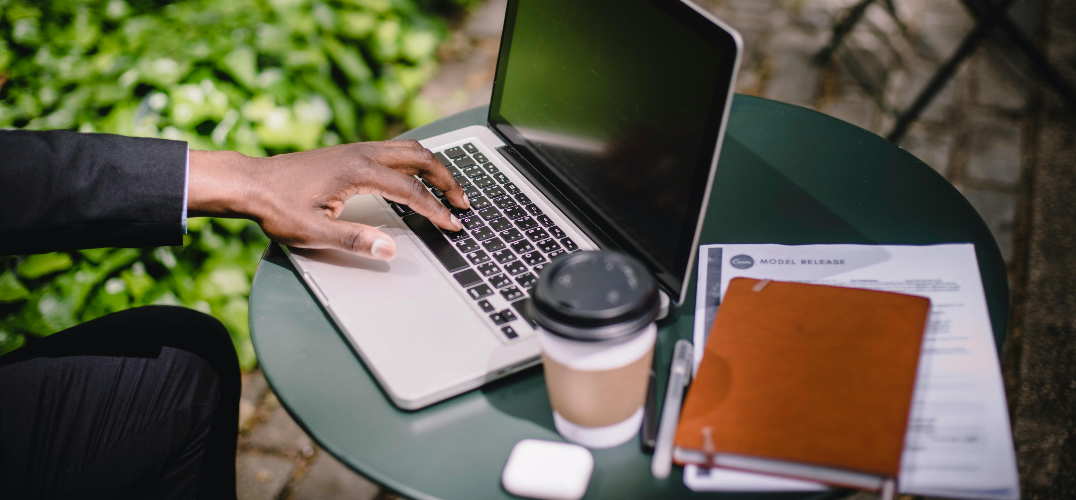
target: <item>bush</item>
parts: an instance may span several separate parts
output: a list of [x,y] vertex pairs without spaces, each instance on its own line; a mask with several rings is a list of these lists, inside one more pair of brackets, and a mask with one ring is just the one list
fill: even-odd
[[[0,0],[0,128],[63,129],[185,140],[192,149],[231,149],[254,157],[363,140],[380,140],[393,130],[420,125],[437,117],[429,104],[417,97],[417,90],[438,70],[434,51],[448,33],[441,15],[458,11],[475,0],[178,0]],[[268,239],[248,221],[191,219],[183,246],[148,249],[101,249],[0,259],[0,353],[103,314],[145,304],[180,304],[214,314],[230,329],[244,370],[256,365],[247,325],[247,300],[251,276]]]

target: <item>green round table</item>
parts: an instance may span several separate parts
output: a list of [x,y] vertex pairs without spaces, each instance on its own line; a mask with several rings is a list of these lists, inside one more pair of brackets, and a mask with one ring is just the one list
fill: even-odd
[[[256,272],[250,299],[250,331],[265,376],[287,410],[320,445],[361,474],[409,497],[458,499],[513,498],[500,485],[500,473],[514,444],[524,438],[557,440],[541,369],[535,368],[413,413],[395,408],[305,286],[281,250],[272,244]],[[1005,264],[990,231],[974,209],[950,183],[913,155],[865,130],[808,109],[759,98],[735,96],[701,239],[702,243],[782,243],[924,244],[974,242],[996,339],[1000,348],[1007,321],[1008,291]],[[672,498],[694,496],[810,498],[838,497],[846,492],[783,494],[698,494],[685,489],[679,467],[665,480],[654,479],[649,472],[650,455],[642,452],[636,439],[615,449],[594,451],[595,467],[586,498]],[[685,304],[660,326],[656,355],[659,377],[659,399],[663,396],[672,349],[676,339],[692,339],[694,278]],[[426,138],[465,126],[485,123],[487,107],[466,111],[406,133],[401,138]]]

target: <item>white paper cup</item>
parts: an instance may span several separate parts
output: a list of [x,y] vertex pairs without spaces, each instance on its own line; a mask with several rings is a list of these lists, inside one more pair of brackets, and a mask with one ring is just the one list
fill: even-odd
[[569,441],[596,449],[619,446],[638,434],[643,418],[643,411],[656,337],[656,326],[651,322],[643,328],[624,338],[611,341],[578,341],[559,336],[539,328],[538,341],[541,348],[547,388],[554,411],[554,421],[557,431]]

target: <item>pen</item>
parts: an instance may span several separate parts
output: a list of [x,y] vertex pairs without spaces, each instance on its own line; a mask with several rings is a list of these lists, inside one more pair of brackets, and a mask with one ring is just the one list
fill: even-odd
[[684,388],[690,381],[692,358],[692,344],[686,340],[681,339],[676,342],[670,369],[670,373],[658,433],[657,440],[652,460],[651,469],[654,478],[664,479],[671,473],[673,440],[679,419]]

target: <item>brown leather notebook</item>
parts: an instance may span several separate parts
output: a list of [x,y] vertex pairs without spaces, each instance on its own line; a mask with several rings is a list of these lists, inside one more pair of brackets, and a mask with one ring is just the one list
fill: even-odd
[[715,318],[697,375],[687,394],[675,439],[674,457],[678,463],[697,463],[763,472],[873,490],[898,475],[922,341],[931,304],[927,298],[887,292],[797,283],[733,278]]

